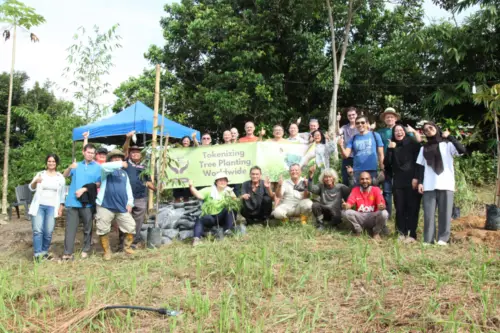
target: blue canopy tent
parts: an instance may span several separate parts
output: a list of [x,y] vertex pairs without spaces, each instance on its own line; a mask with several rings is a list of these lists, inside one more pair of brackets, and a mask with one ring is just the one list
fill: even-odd
[[[108,118],[83,126],[73,129],[73,133],[72,137],[73,141],[78,141],[83,140],[83,133],[89,131],[88,142],[96,142],[120,145],[124,143],[124,136],[131,131],[135,130],[137,135],[137,144],[143,145],[151,138],[153,131],[153,123],[154,111],[139,101],[120,112]],[[158,115],[158,128],[161,128],[162,121],[164,126],[163,134],[168,135],[172,138],[181,138],[187,135],[191,137],[192,133],[196,132],[197,139],[200,140],[200,132],[188,127],[179,124],[165,117]],[[160,129],[156,132],[160,136]]]

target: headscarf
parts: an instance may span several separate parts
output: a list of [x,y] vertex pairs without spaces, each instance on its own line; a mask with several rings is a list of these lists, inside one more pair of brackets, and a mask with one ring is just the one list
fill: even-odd
[[443,162],[441,154],[439,147],[439,143],[444,141],[441,135],[441,131],[435,123],[431,122],[425,122],[422,128],[426,126],[433,126],[436,130],[436,135],[431,137],[426,135],[427,142],[424,147],[423,155],[427,163],[434,171],[439,176],[444,170]]

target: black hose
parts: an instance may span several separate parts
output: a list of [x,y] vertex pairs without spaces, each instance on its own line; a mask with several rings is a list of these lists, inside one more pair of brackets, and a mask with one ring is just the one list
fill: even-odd
[[101,310],[121,309],[125,309],[140,310],[147,311],[156,312],[162,315],[171,316],[176,316],[180,313],[179,312],[174,310],[168,310],[164,308],[155,308],[138,306],[122,305],[110,305],[112,306],[107,306],[102,308]]

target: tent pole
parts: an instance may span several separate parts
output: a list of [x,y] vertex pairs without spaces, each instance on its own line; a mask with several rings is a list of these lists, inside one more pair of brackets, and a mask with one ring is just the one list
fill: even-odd
[[[151,178],[153,182],[155,182],[156,160],[157,135],[158,117],[159,106],[160,80],[160,66],[158,63],[156,66],[156,80],[155,84],[154,105],[153,130],[152,135],[152,143],[151,166]],[[148,206],[149,210],[153,210],[153,191],[149,189],[148,198]],[[158,182],[156,182],[156,186],[158,186]]]

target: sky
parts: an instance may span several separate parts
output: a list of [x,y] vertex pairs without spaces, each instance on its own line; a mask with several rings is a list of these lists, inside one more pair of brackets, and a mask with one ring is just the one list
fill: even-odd
[[[106,30],[114,24],[119,23],[118,33],[122,38],[121,42],[122,48],[114,51],[113,56],[114,67],[106,81],[110,83],[112,91],[130,77],[140,75],[143,69],[149,66],[148,62],[144,59],[144,54],[151,44],[164,45],[162,31],[159,22],[164,13],[164,4],[174,2],[170,0],[23,0],[25,4],[34,8],[37,13],[45,17],[46,23],[31,30],[39,37],[40,43],[30,43],[29,33],[25,32],[18,34],[15,70],[24,71],[31,77],[28,86],[33,85],[35,81],[44,82],[48,79],[55,83],[59,88],[54,91],[56,96],[67,99],[71,99],[71,91],[67,93],[63,92],[62,88],[67,87],[70,81],[62,76],[63,70],[67,65],[67,48],[74,43],[73,37],[78,28],[82,26],[89,30],[95,25],[99,26],[102,31]],[[12,40],[6,41],[0,40],[0,71],[10,71],[12,46]],[[432,4],[431,0],[425,0],[424,8],[427,22],[444,19],[452,18],[447,12]],[[112,93],[103,98],[101,102],[111,105],[115,99]],[[474,9],[457,16],[459,22]]]

